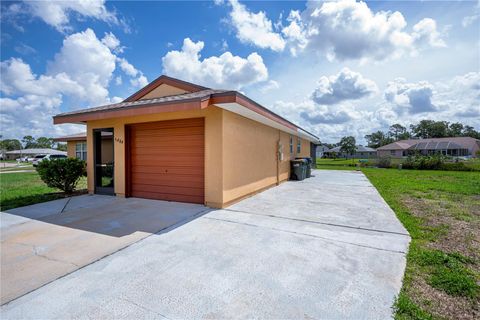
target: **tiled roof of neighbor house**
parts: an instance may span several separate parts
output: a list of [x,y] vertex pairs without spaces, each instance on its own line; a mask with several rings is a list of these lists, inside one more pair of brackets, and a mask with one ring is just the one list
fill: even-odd
[[200,91],[176,95],[166,96],[157,98],[132,101],[126,101],[114,104],[104,105],[102,106],[84,109],[63,113],[57,115],[58,117],[92,112],[104,111],[108,111],[128,108],[135,107],[153,105],[165,104],[175,102],[184,102],[208,99],[212,94],[228,92],[228,90],[219,90],[207,89]]
[[[357,145],[356,148],[357,148],[356,152],[375,152],[376,150],[372,148],[359,145]],[[340,152],[341,147],[339,146],[333,148],[329,150],[327,151],[329,152]]]
[[480,144],[480,140],[475,139],[470,137],[447,137],[443,138],[416,139],[401,140],[381,147],[376,150],[400,150],[415,149],[419,150],[426,149],[432,150],[443,149],[456,149],[461,148],[472,149]]
[[53,149],[45,148],[30,148],[32,149],[27,149],[17,150],[7,151],[6,154],[53,154],[58,154],[67,155],[67,152],[62,151]]

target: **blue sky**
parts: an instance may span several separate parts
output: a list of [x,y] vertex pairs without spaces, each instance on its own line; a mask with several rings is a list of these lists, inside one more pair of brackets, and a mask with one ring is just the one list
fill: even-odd
[[1,1],[1,72],[0,105],[2,136],[18,138],[28,134],[55,136],[83,131],[84,127],[76,125],[53,126],[51,117],[57,113],[86,107],[118,102],[161,74],[165,74],[210,87],[239,90],[271,109],[319,135],[323,142],[336,142],[344,135],[354,135],[359,142],[364,142],[364,135],[396,123],[409,124],[425,118],[466,123],[480,129],[480,3],[476,1],[379,1],[369,2],[341,1],[337,2],[269,1],[220,1],[210,2],[122,1],[110,2],[91,0],[87,6],[85,2],[15,2]]

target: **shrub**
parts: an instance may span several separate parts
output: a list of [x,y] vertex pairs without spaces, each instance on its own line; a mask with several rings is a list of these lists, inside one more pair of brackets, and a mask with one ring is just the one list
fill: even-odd
[[444,157],[441,155],[424,156],[419,154],[412,156],[408,156],[406,160],[403,164],[403,168],[407,169],[430,170],[437,170],[441,169],[442,164],[444,164]]
[[48,160],[48,159],[41,161],[38,165],[37,170],[41,179],[50,187],[59,189],[70,195],[74,191],[79,180],[86,172],[85,163],[82,159],[71,158],[65,159],[56,159]]
[[463,162],[456,162],[452,163],[444,163],[440,166],[440,170],[451,171],[475,171],[475,169],[471,167],[466,166]]
[[391,158],[387,156],[385,157],[381,157],[378,159],[378,163],[377,166],[380,168],[391,168]]

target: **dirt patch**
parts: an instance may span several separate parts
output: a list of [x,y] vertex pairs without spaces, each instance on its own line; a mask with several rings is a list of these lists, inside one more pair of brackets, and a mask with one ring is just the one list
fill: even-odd
[[424,279],[419,276],[415,276],[412,280],[412,287],[409,289],[416,293],[415,294],[410,295],[415,303],[434,315],[448,319],[455,319],[472,320],[480,318],[480,303],[477,301],[462,297],[453,297],[442,291],[431,287]]
[[[465,266],[480,275],[480,225],[480,196],[458,195],[445,194],[437,191],[434,193],[417,193],[410,195],[404,195],[401,199],[402,204],[406,206],[413,215],[423,220],[422,227],[432,233],[432,239],[424,244],[424,248],[440,250],[447,253],[458,253],[472,259],[474,262]],[[457,296],[453,296],[439,289],[430,286],[427,282],[427,276],[420,271],[412,276],[411,286],[407,289],[415,303],[434,315],[451,319],[480,319],[480,300]]]
[[436,239],[428,244],[428,248],[437,249],[450,253],[459,253],[475,260],[477,268],[480,263],[480,231],[480,198],[476,196],[469,196],[453,197],[437,192],[433,196],[432,194],[409,196],[404,196],[402,202],[414,216],[418,217],[424,220],[424,226],[439,230],[444,229],[444,232],[440,232]]

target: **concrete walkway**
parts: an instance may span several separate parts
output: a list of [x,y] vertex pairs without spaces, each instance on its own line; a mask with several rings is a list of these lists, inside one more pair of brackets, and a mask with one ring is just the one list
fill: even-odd
[[300,182],[288,182],[240,202],[224,210],[213,210],[179,227],[172,227],[138,242],[118,252],[49,284],[2,307],[2,319],[27,318],[151,318],[155,319],[200,318],[220,319],[235,318],[297,319],[302,318],[343,319],[386,319],[391,317],[391,306],[400,289],[405,265],[405,256],[410,238],[393,213],[362,173],[353,171],[315,171],[313,178]]

